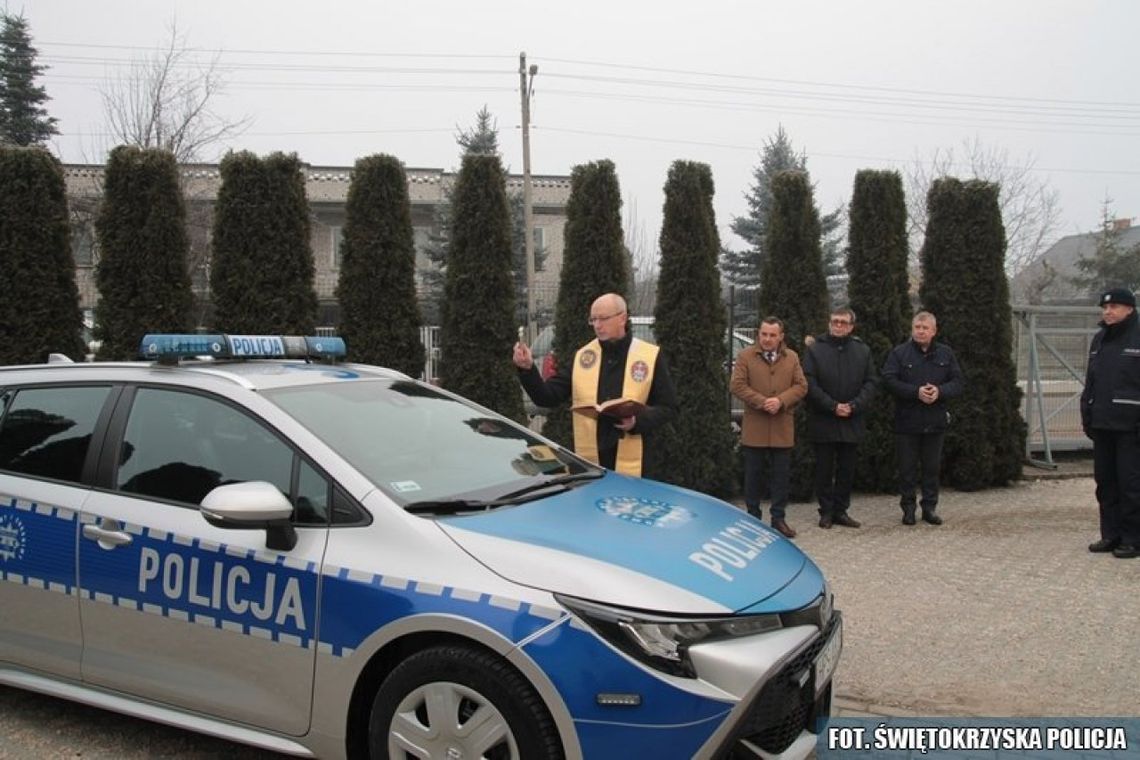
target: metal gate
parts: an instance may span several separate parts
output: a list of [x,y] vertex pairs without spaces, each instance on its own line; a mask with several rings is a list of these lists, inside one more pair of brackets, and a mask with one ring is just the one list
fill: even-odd
[[1027,424],[1026,457],[1031,465],[1054,468],[1053,452],[1091,449],[1091,442],[1083,433],[1080,416],[1079,398],[1083,390],[1090,339],[1097,332],[1100,310],[1095,307],[1013,305],[1018,383],[1024,392],[1022,415]]

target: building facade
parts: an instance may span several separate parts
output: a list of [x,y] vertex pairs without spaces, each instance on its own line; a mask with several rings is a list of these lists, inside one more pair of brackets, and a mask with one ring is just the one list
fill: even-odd
[[[346,215],[346,203],[353,168],[304,165],[307,198],[310,211],[311,246],[315,268],[315,288],[321,305],[320,324],[336,325],[338,312],[334,294],[340,273],[339,248]],[[554,309],[562,261],[567,203],[571,189],[569,176],[532,176],[533,231],[536,247],[545,253],[541,268],[535,274],[536,307]],[[94,275],[99,253],[93,223],[103,194],[103,165],[64,165],[64,169],[72,224],[72,246],[76,264],[81,306],[89,316],[99,296]],[[210,244],[213,208],[221,182],[218,164],[194,164],[181,167],[191,248],[188,261],[197,302],[208,303]],[[448,192],[458,176],[442,169],[406,169],[417,260],[417,285],[422,289],[423,273],[433,266],[425,251],[433,234],[437,207],[446,202]],[[523,177],[511,174],[507,180],[507,194],[522,194]],[[197,321],[204,325],[203,313]]]

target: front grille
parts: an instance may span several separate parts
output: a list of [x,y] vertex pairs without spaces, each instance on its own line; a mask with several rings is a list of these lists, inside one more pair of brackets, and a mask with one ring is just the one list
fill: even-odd
[[813,662],[836,627],[838,616],[833,616],[828,628],[808,646],[802,650],[768,681],[754,700],[734,732],[735,739],[746,739],[768,752],[777,754],[786,750],[805,728],[810,728],[815,700],[815,686]]

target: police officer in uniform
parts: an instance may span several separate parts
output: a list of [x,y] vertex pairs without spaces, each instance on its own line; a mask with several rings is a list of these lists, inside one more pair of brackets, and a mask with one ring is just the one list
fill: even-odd
[[1135,295],[1127,288],[1112,288],[1102,294],[1099,300],[1102,311],[1101,329],[1092,339],[1084,388],[1081,398],[1082,426],[1094,444],[1094,473],[1100,521],[1100,539],[1089,546],[1089,551],[1096,553],[1111,553],[1118,558],[1140,558],[1140,331],[1138,327]]
[[[676,391],[665,360],[656,345],[632,337],[628,330],[628,314],[625,300],[614,292],[597,298],[592,304],[588,321],[595,331],[596,338],[579,349],[571,362],[560,361],[557,373],[545,381],[535,366],[530,348],[521,341],[515,345],[512,358],[524,389],[536,405],[553,408],[571,398],[575,453],[593,462],[627,475],[642,476],[646,447],[651,443],[653,432],[677,414]],[[636,415],[621,418],[603,414],[590,414],[587,410],[602,402],[620,398],[632,399],[645,405]]]

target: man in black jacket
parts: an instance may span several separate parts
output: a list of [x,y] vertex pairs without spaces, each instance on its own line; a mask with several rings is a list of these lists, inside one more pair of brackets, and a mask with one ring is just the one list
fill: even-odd
[[808,384],[808,439],[813,442],[816,458],[815,486],[819,507],[821,528],[830,528],[833,524],[857,529],[862,524],[848,515],[854,474],[856,447],[865,432],[865,415],[875,394],[877,378],[869,347],[852,335],[856,316],[850,308],[839,308],[830,313],[829,334],[818,336],[805,352],[803,368]]
[[939,473],[943,441],[949,420],[945,400],[960,395],[963,389],[961,373],[956,357],[948,346],[933,341],[937,331],[936,319],[930,312],[920,311],[913,318],[911,339],[895,347],[888,355],[882,371],[883,382],[895,397],[895,423],[900,499],[904,525],[915,525],[917,471],[920,464],[922,473],[921,494],[922,520],[932,525],[942,525],[942,519],[936,513],[939,491]]
[[1135,294],[1125,288],[1112,288],[1103,293],[1099,300],[1102,311],[1101,329],[1092,339],[1084,388],[1081,397],[1082,428],[1094,442],[1094,473],[1099,510],[1101,539],[1090,545],[1089,550],[1095,553],[1112,552],[1116,558],[1135,558],[1140,556],[1140,329],[1137,322]]

